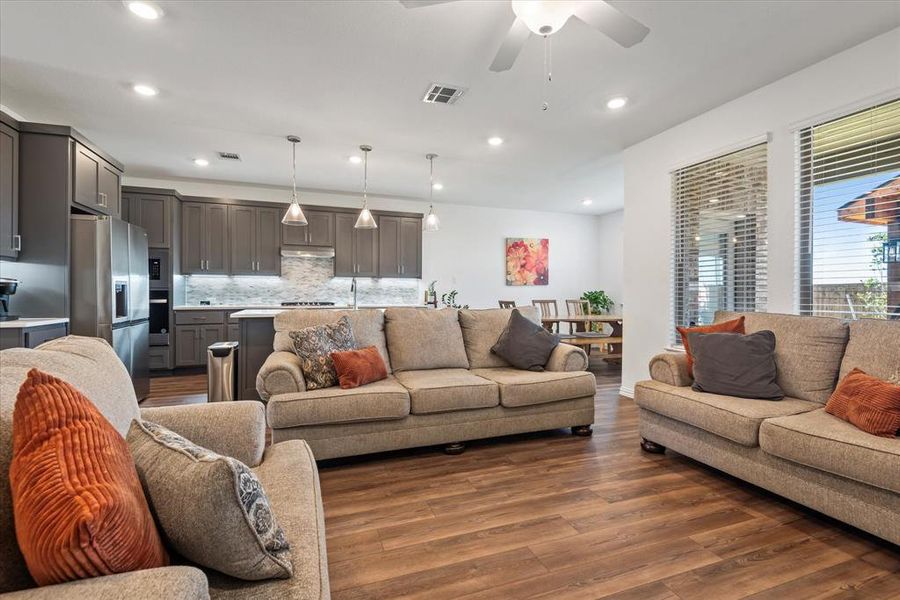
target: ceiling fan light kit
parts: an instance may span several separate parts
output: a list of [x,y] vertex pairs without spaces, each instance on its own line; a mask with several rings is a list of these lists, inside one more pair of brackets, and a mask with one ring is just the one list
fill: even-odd
[[299,226],[306,226],[308,222],[299,203],[296,188],[296,146],[301,140],[298,136],[290,135],[286,139],[292,144],[292,200],[281,221],[284,225]]
[[373,148],[368,145],[362,145],[358,148],[363,152],[364,175],[363,198],[363,204],[362,209],[354,226],[357,229],[377,229],[377,223],[367,205],[367,174],[368,154]]

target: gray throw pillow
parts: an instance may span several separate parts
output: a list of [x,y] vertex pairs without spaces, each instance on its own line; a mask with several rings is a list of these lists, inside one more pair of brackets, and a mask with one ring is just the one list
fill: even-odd
[[497,342],[490,350],[518,369],[534,371],[543,371],[552,351],[559,343],[559,337],[524,316],[518,309],[514,309],[505,328]]
[[300,359],[307,390],[331,387],[337,385],[338,379],[331,354],[337,352],[347,351],[357,349],[349,319],[343,315],[337,322],[318,326],[309,327],[289,333],[294,351]]
[[177,553],[192,562],[243,580],[260,580],[274,578],[291,578],[293,571],[289,544],[276,521],[269,502],[259,480],[250,468],[234,458],[222,456],[194,444],[178,434],[159,425],[136,419],[131,424],[127,440],[145,495],[164,535]]
[[743,398],[781,400],[785,394],[777,383],[777,371],[775,357],[776,338],[772,331],[764,330],[752,334],[744,335],[732,333],[689,333],[688,337],[693,358],[694,390]]

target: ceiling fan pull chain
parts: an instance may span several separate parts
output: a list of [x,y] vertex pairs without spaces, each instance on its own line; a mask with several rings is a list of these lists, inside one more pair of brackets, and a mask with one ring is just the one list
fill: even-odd
[[544,73],[543,92],[544,100],[541,107],[542,111],[547,111],[549,108],[549,102],[548,98],[549,94],[549,87],[552,80],[551,64],[552,60],[551,40],[549,35],[544,35]]

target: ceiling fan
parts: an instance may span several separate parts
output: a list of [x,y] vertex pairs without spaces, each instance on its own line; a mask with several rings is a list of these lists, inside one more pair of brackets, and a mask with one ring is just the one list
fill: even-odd
[[[546,37],[560,30],[571,17],[575,17],[598,30],[622,46],[628,48],[642,41],[650,31],[648,27],[603,0],[583,0],[579,1],[559,0],[511,0],[511,7],[516,17],[489,68],[495,72],[507,71],[511,68],[532,33]],[[405,8],[416,8],[457,1],[455,0],[398,0]]]

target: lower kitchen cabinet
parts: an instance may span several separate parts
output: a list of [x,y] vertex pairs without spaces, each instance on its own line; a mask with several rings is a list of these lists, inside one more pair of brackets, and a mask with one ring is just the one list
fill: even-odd
[[151,346],[149,349],[149,368],[151,371],[164,370],[168,370],[172,369],[170,357],[171,355],[169,346]]
[[210,324],[206,325],[178,325],[175,329],[175,367],[202,366],[206,364],[207,347],[215,342],[225,341],[227,327],[223,324]]

